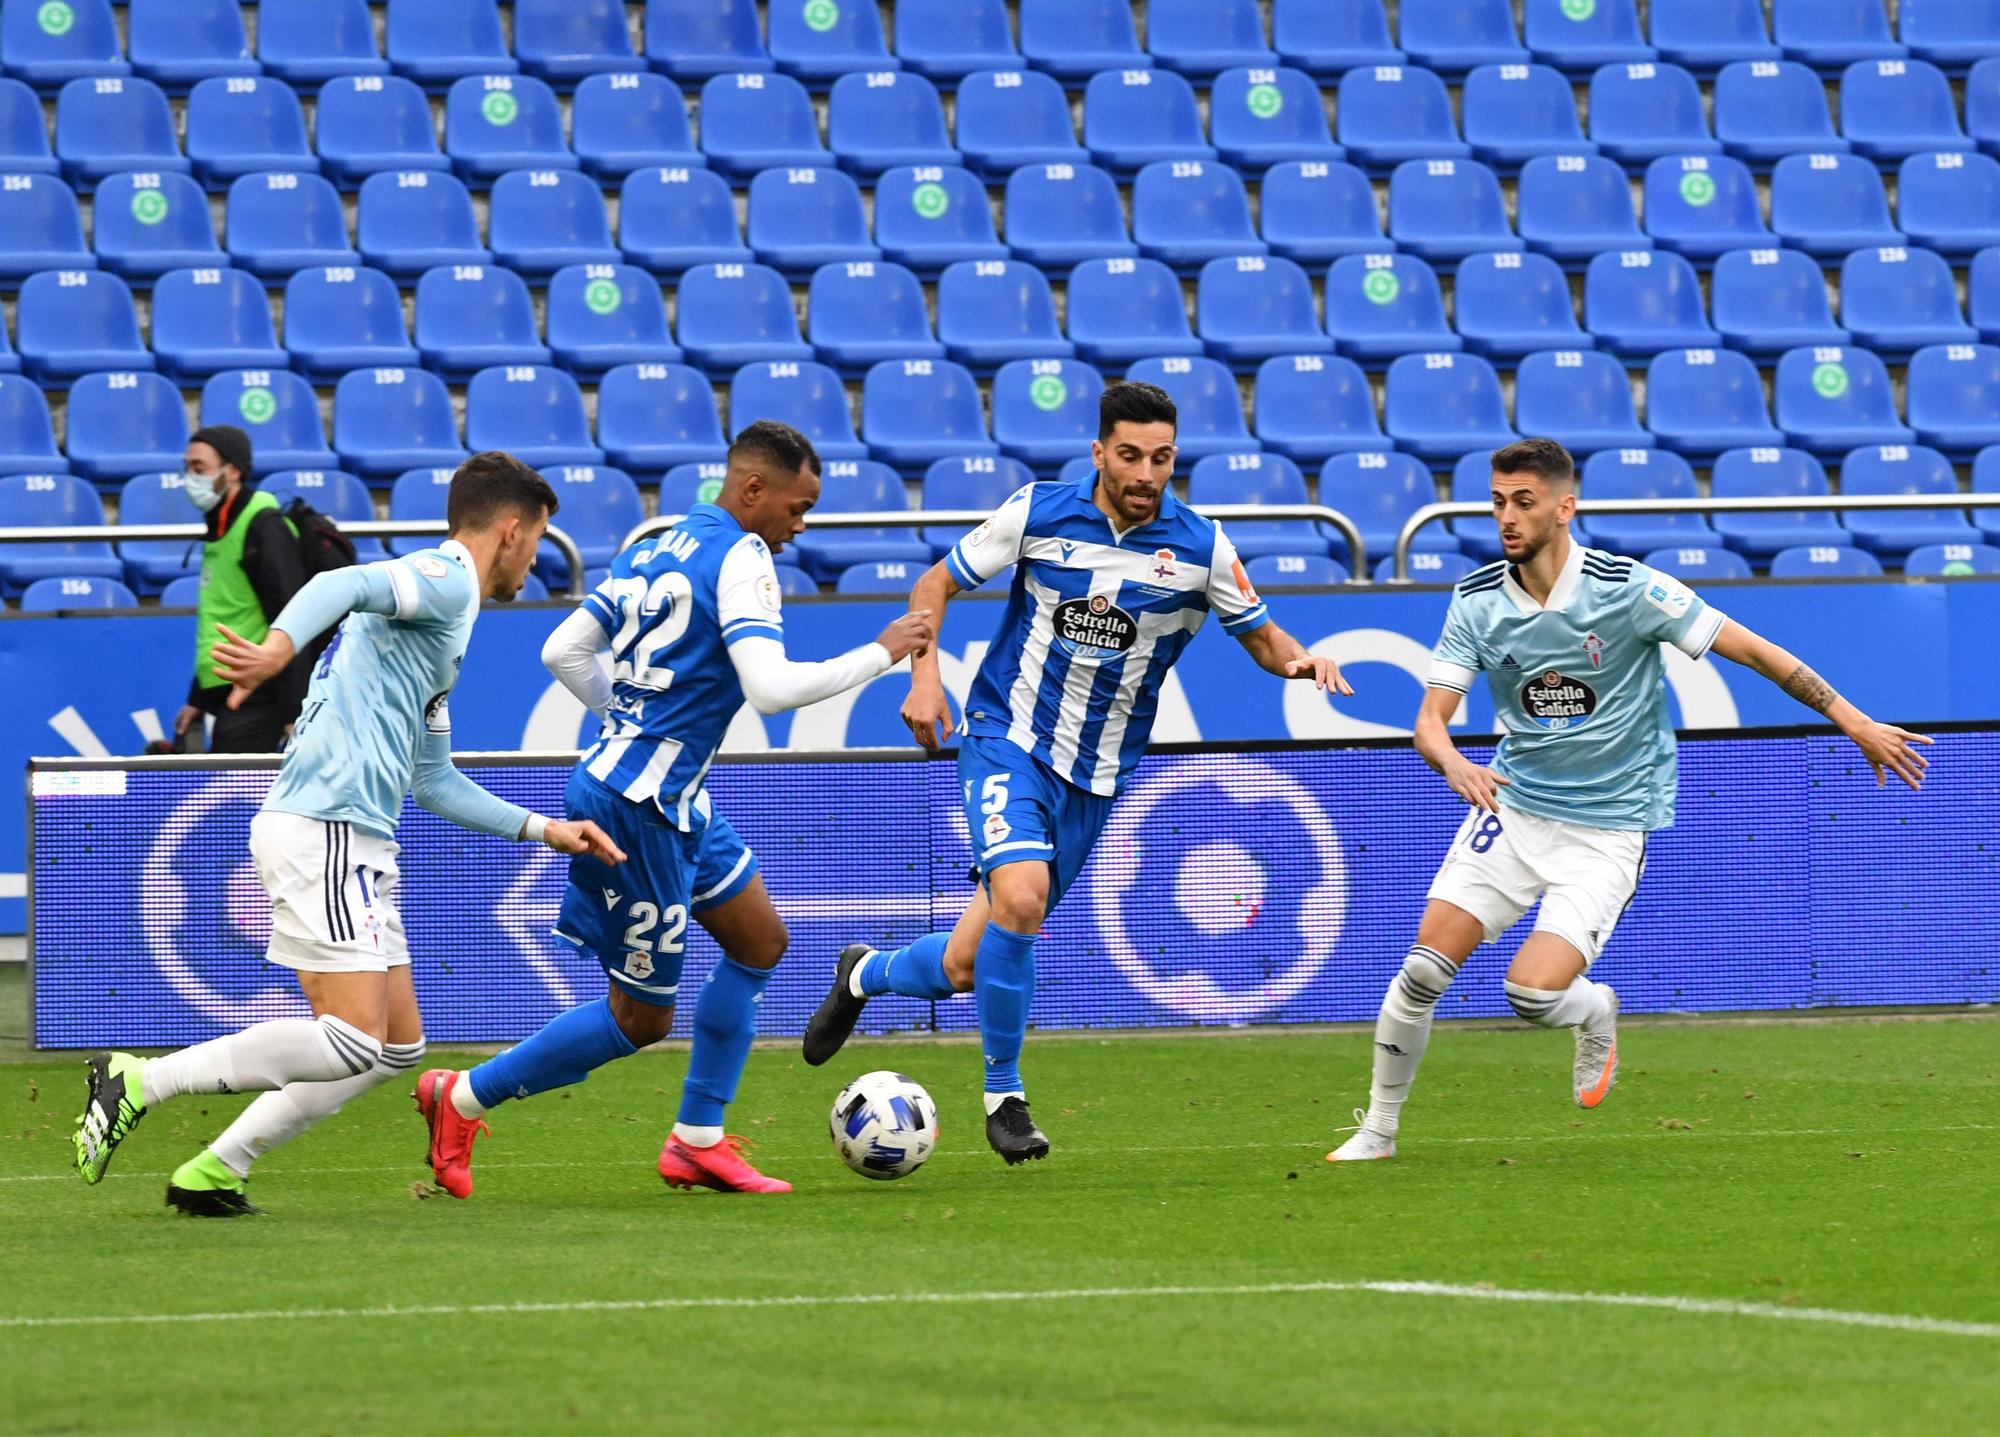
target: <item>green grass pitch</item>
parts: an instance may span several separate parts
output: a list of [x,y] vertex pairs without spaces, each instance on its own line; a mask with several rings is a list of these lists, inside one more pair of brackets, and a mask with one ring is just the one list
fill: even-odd
[[[770,1200],[668,1192],[653,1171],[685,1055],[651,1052],[603,1070],[582,1087],[502,1109],[480,1150],[474,1199],[421,1198],[423,1132],[402,1091],[386,1088],[262,1164],[251,1190],[272,1216],[224,1223],[181,1219],[161,1206],[165,1173],[217,1130],[239,1100],[186,1100],[148,1116],[96,1190],[66,1172],[81,1060],[11,1049],[0,1055],[0,1424],[8,1434],[698,1432],[1592,1434],[1985,1434],[2000,1408],[2000,1025],[1971,1017],[1710,1025],[1628,1022],[1620,1089],[1594,1114],[1569,1103],[1567,1035],[1440,1025],[1394,1162],[1336,1170],[1320,1160],[1365,1089],[1367,1034],[1030,1038],[1027,1072],[1055,1153],[1043,1164],[1005,1170],[982,1142],[973,1046],[861,1044],[821,1071],[774,1045],[754,1054],[732,1123],[798,1191]],[[871,1066],[911,1072],[942,1100],[943,1143],[927,1168],[901,1184],[856,1179],[830,1153],[824,1111],[841,1082]],[[1710,1300],[1697,1309],[1513,1299],[1518,1292]],[[20,1034],[19,974],[0,977],[0,1033]],[[160,1320],[54,1326],[21,1319],[115,1315]],[[1853,1313],[1940,1319],[1931,1325],[1856,1326]],[[1471,1292],[1384,1291],[1350,1284],[1409,1281]]]

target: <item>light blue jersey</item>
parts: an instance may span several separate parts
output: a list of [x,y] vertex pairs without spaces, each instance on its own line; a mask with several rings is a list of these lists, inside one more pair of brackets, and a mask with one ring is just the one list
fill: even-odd
[[1457,584],[1429,674],[1429,685],[1466,693],[1479,673],[1486,674],[1502,736],[1494,769],[1511,783],[1498,791],[1501,804],[1549,819],[1613,830],[1654,830],[1672,825],[1677,789],[1677,748],[1669,717],[1661,644],[1670,644],[1694,660],[1705,655],[1726,619],[1676,580],[1629,559],[1575,545],[1544,607],[1528,595],[1505,562],[1478,569]]

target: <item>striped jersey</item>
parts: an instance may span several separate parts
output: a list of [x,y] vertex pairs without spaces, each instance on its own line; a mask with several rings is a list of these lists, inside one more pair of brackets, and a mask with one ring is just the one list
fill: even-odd
[[1466,693],[1479,673],[1486,674],[1502,736],[1493,767],[1511,782],[1497,795],[1504,806],[1581,826],[1620,830],[1654,830],[1672,825],[1677,790],[1677,752],[1667,702],[1662,645],[1670,644],[1693,660],[1706,654],[1726,619],[1677,580],[1626,558],[1574,544],[1546,605],[1536,604],[1504,561],[1476,570],[1457,584],[1433,658],[1428,685]]
[[948,553],[945,563],[956,584],[969,591],[1016,565],[1000,628],[978,671],[965,708],[968,733],[1005,740],[1030,753],[1075,787],[1107,797],[1119,792],[1146,749],[1166,673],[1213,608],[1229,634],[1244,635],[1270,621],[1221,527],[1163,492],[1155,519],[1122,534],[1094,502],[1095,472],[1076,483],[1044,482],[1025,485]]
[[672,826],[695,832],[711,812],[703,780],[744,695],[727,648],[745,637],[783,638],[779,585],[768,546],[717,505],[696,504],[675,527],[617,555],[608,576],[583,603],[609,635],[614,693],[603,732],[579,762],[592,778],[631,801],[654,804]]

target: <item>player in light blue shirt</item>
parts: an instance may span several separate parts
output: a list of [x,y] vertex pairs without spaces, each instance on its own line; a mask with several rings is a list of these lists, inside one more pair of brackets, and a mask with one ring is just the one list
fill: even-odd
[[[1498,939],[1539,901],[1538,921],[1509,967],[1504,988],[1515,1013],[1535,1025],[1576,1030],[1573,1096],[1585,1109],[1599,1106],[1616,1082],[1618,994],[1587,976],[1644,874],[1646,835],[1673,822],[1677,781],[1676,745],[1667,707],[1663,645],[1697,661],[1710,652],[1756,670],[1843,730],[1885,784],[1889,772],[1916,789],[1927,765],[1914,746],[1931,740],[1869,719],[1790,653],[1728,619],[1673,578],[1631,560],[1575,543],[1569,531],[1578,501],[1575,463],[1558,442],[1539,438],[1520,441],[1493,454],[1493,503],[1505,560],[1474,571],[1455,586],[1416,727],[1416,750],[1471,807],[1434,881],[1414,945],[1388,989],[1378,1019],[1370,1103],[1353,1137],[1327,1157],[1336,1162],[1393,1157],[1399,1118],[1428,1039],[1436,1003],[1475,947]],[[1447,725],[1480,674],[1488,679],[1501,738],[1493,766],[1476,766],[1457,751]]]
[[273,907],[269,960],[294,969],[315,1018],[277,1018],[151,1061],[114,1053],[91,1061],[86,1109],[76,1128],[76,1164],[87,1182],[99,1182],[115,1148],[151,1106],[188,1093],[262,1093],[217,1140],[170,1179],[168,1202],[197,1216],[233,1217],[257,1212],[244,1195],[253,1159],[332,1113],[353,1096],[413,1069],[425,1050],[397,897],[396,831],[405,797],[465,828],[617,864],[625,856],[592,821],[552,821],[497,798],[463,776],[451,762],[449,700],[482,599],[509,600],[518,593],[558,500],[545,479],[512,456],[492,451],[473,456],[454,474],[446,502],[450,536],[442,546],[396,559],[323,573],[304,586],[276,619],[263,643],[251,644],[224,627],[214,666],[232,684],[231,707],[286,669],[296,652],[335,624],[341,625],[317,665],[281,771],[252,825],[251,852]]

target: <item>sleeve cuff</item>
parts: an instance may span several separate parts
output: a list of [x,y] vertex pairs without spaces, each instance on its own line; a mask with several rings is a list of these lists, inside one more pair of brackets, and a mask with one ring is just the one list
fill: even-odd
[[407,565],[402,560],[393,560],[385,566],[395,602],[395,619],[407,619],[417,611],[419,604],[419,595],[415,577]]
[[1727,616],[1711,606],[1704,606],[1702,611],[1674,646],[1691,659],[1699,660],[1704,657],[1712,646],[1721,628],[1727,621]]
[[945,562],[948,571],[961,590],[972,590],[977,588],[985,581],[981,577],[973,573],[963,559],[958,548],[954,546],[946,555]]
[[783,629],[779,624],[760,621],[742,620],[723,629],[725,644],[732,645],[747,638],[767,638],[783,641]]
[[1236,615],[1223,617],[1221,621],[1224,632],[1233,636],[1240,636],[1263,626],[1271,621],[1267,605],[1260,603],[1254,607]]
[[1433,658],[1427,678],[1427,687],[1448,689],[1463,694],[1468,693],[1477,677],[1477,672],[1442,659]]

